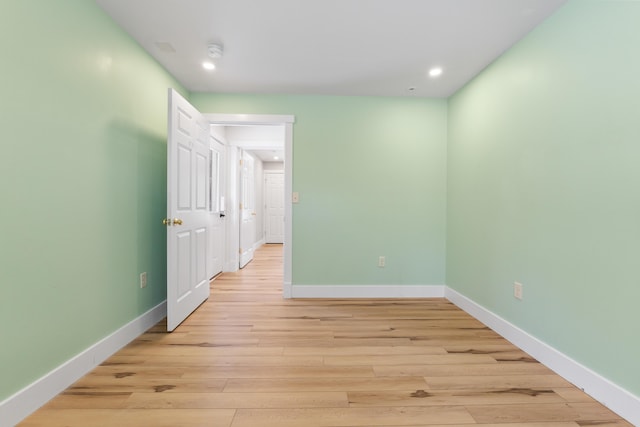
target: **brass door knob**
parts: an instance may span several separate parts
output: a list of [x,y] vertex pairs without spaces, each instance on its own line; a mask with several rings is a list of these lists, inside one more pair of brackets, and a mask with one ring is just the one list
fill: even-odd
[[173,220],[173,225],[182,225],[183,223],[184,222],[180,219],[176,218],[174,219]]
[[162,220],[162,224],[166,226],[170,226],[172,223],[170,219],[165,218],[165,219]]

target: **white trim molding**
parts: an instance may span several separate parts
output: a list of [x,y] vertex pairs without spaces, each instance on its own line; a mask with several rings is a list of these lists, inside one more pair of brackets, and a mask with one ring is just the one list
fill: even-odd
[[640,398],[636,396],[619,386],[521,329],[456,291],[447,287],[445,293],[445,297],[454,304],[472,316],[486,325],[524,351],[555,372],[634,425],[640,426]]
[[291,285],[291,298],[443,298],[445,295],[445,285]]
[[283,287],[283,298],[291,298],[293,243],[293,204],[292,200],[293,190],[293,122],[288,122],[285,126],[285,157],[284,162],[285,184],[285,201],[284,224],[284,256]]
[[0,403],[0,426],[14,426],[39,408],[103,362],[109,357],[125,346],[161,320],[166,316],[166,300],[82,352],[67,361],[39,379]]

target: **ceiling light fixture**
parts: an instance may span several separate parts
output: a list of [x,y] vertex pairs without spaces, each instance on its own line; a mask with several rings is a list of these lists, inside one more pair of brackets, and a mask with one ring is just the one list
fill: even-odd
[[431,68],[428,73],[430,77],[434,78],[439,76],[443,73],[443,69],[440,67],[433,67],[435,68]]
[[210,71],[215,69],[215,64],[209,61],[206,61],[202,63],[203,68],[206,70]]

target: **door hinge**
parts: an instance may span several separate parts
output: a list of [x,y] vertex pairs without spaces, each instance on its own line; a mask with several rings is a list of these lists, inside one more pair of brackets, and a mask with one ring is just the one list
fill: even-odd
[[241,210],[243,210],[243,205],[244,204],[240,203],[239,208]]
[[243,159],[240,159],[239,163],[241,167],[243,164]]
[[242,248],[239,248],[239,254],[242,254],[243,252]]

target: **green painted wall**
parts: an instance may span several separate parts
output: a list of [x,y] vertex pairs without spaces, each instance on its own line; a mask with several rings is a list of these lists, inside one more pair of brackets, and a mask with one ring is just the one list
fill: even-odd
[[[0,157],[1,236],[0,255],[0,402],[165,299],[166,291],[166,234],[160,223],[166,209],[166,90],[179,85],[110,20],[91,0],[67,0],[60,2],[25,0],[3,1],[0,17],[0,51],[2,55],[0,118],[2,153]],[[148,271],[148,288],[139,290],[138,274]]]
[[[640,342],[638,338],[640,289],[640,102],[640,2],[573,0],[449,100],[447,284],[453,288],[635,394],[640,396]],[[512,297],[513,281],[524,283],[524,301],[517,301]]]
[[[293,284],[444,284],[445,260],[447,102],[443,100],[403,98],[255,95],[191,94],[190,99],[201,112],[210,113],[288,114],[296,116],[294,128],[293,186],[300,194],[300,203],[294,205],[293,228]],[[386,268],[377,268],[377,262],[379,255],[386,255]]]
[[[635,273],[640,256],[639,129],[637,116],[640,109],[639,2],[574,0],[448,101],[404,98],[192,94],[191,101],[204,112],[294,114],[294,189],[301,194],[301,203],[294,206],[294,284],[444,284],[450,286],[632,392],[640,395],[640,346],[635,333],[640,319],[635,303],[640,297],[640,284]],[[3,131],[0,182],[3,231],[0,249],[0,402],[165,299],[165,230],[159,223],[166,210],[166,87],[182,88],[90,1],[74,0],[59,2],[5,0],[0,20],[2,62],[0,120]],[[512,299],[513,281],[525,284],[523,302]],[[149,288],[138,289],[138,273],[149,272]],[[387,256],[387,268],[376,267],[377,256]]]

